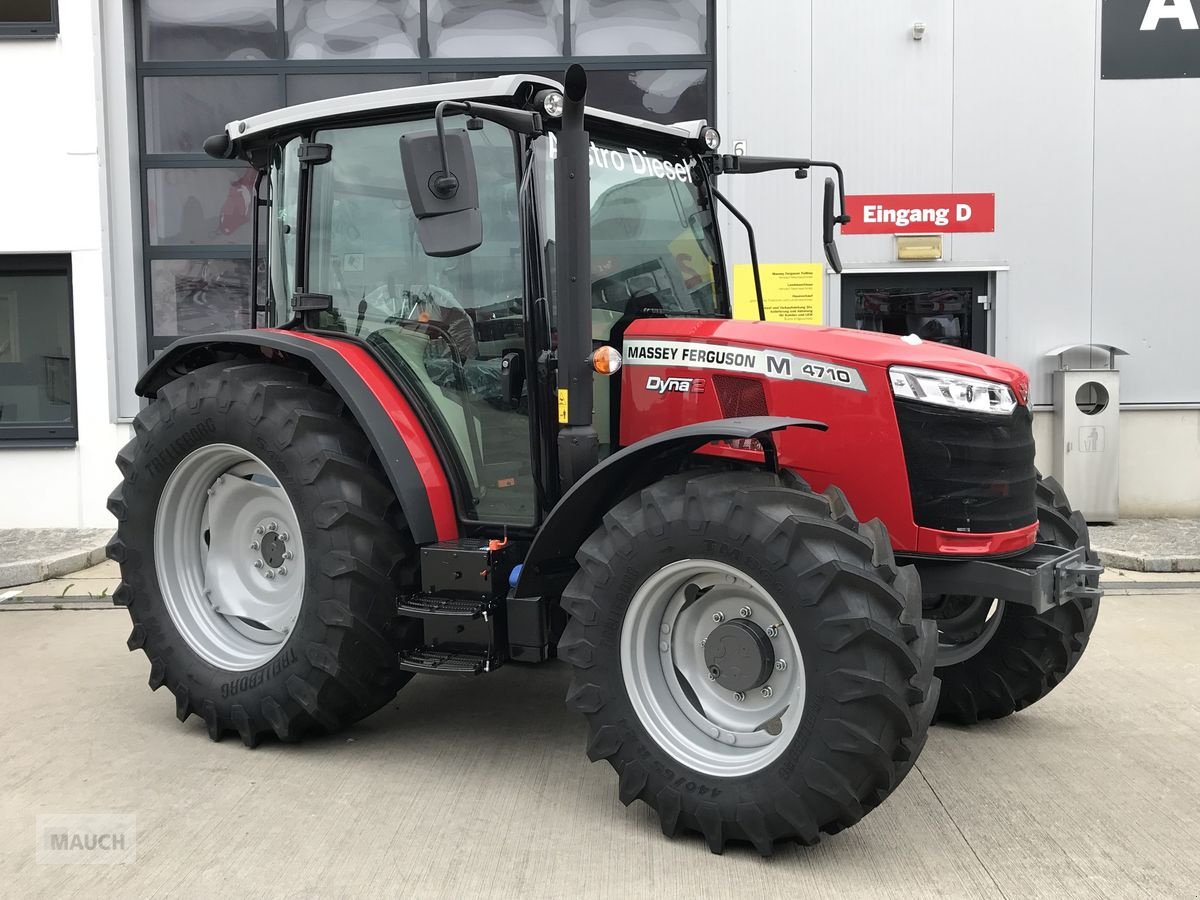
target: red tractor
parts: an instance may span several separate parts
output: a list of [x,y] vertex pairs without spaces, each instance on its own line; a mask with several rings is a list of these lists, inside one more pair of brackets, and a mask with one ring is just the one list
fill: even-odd
[[[719,155],[716,130],[699,123],[667,127],[585,107],[586,74],[572,66],[562,84],[525,75],[387,91],[310,103],[234,122],[204,145],[215,158],[245,160],[254,170],[254,329],[181,338],[148,367],[137,388],[148,401],[117,461],[124,479],[108,503],[120,526],[109,550],[123,574],[115,599],[134,620],[128,645],[150,658],[150,686],[172,691],[179,720],[198,714],[214,741],[233,731],[248,745],[337,730],[381,708],[416,674],[475,674],[562,658],[575,670],[566,701],[589,721],[588,755],[615,768],[622,802],[644,801],[658,812],[664,832],[700,831],[713,851],[744,840],[766,855],[780,839],[808,843],[853,824],[888,796],[913,765],[934,717],[961,723],[1005,716],[1042,698],[1077,664],[1096,619],[1100,591],[1086,526],[1055,483],[1036,474],[1026,374],[993,358],[911,337],[733,319],[716,209],[722,204],[753,233],[716,187],[721,180],[773,169],[808,173],[831,162]],[[824,226],[828,261],[837,270],[835,192],[826,179]]]

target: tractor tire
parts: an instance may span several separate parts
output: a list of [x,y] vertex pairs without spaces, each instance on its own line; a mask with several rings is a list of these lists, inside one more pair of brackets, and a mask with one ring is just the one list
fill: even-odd
[[127,608],[133,623],[128,649],[144,651],[150,662],[149,686],[171,690],[180,722],[193,713],[202,717],[214,742],[232,730],[251,748],[267,735],[291,742],[309,733],[332,732],[366,716],[385,705],[411,676],[398,670],[391,635],[396,591],[412,577],[414,550],[396,500],[363,433],[331,389],[312,383],[304,372],[275,365],[231,361],[202,367],[166,385],[134,421],[134,437],[116,457],[123,479],[107,502],[119,525],[107,554],[120,565],[122,580],[113,603]]
[[698,470],[665,478],[614,506],[577,554],[579,569],[561,598],[569,619],[557,650],[574,668],[567,705],[587,717],[589,758],[608,761],[619,776],[619,798],[626,806],[639,799],[657,811],[665,835],[699,831],[716,854],[730,841],[748,841],[764,856],[785,839],[811,844],[856,822],[894,791],[922,749],[938,693],[933,671],[936,635],[933,623],[921,620],[919,579],[913,567],[897,568],[881,522],[858,523],[838,488],[816,495],[800,479],[763,472]]
[[[987,627],[991,634],[977,651],[961,661],[936,669],[943,685],[936,720],[965,725],[1005,717],[1043,698],[1068,675],[1083,655],[1099,613],[1099,599],[1087,598],[1069,601],[1038,616],[1032,608],[1015,604],[999,605]],[[1098,564],[1098,555],[1091,550],[1087,523],[1079,512],[1072,510],[1064,491],[1055,479],[1038,477],[1036,492],[1039,525],[1037,541],[1069,549],[1086,546],[1088,563]],[[1088,580],[1094,588],[1098,583],[1098,576]],[[985,598],[969,598],[983,603]]]

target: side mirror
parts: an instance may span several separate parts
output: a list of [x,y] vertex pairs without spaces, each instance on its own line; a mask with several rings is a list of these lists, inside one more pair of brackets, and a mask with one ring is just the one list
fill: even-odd
[[417,232],[425,254],[434,257],[450,257],[462,255],[476,249],[483,241],[482,219],[479,211],[478,179],[468,134],[462,129],[446,131],[442,138],[434,131],[401,136],[399,143],[406,185],[417,224]]
[[835,194],[835,184],[832,178],[826,177],[824,183],[823,218],[823,241],[826,258],[834,273],[840,274],[843,268],[835,241],[834,234],[834,227],[838,220],[834,210]]

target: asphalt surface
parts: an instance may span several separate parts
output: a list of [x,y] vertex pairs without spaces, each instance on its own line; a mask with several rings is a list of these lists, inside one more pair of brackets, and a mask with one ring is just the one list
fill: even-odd
[[[855,827],[812,848],[781,847],[769,861],[740,846],[713,857],[699,838],[665,839],[648,807],[621,807],[611,769],[585,760],[583,722],[563,708],[566,667],[507,668],[474,681],[419,677],[386,709],[341,735],[293,746],[265,745],[251,752],[234,740],[211,744],[197,718],[179,724],[168,691],[149,692],[144,654],[124,652],[129,620],[122,610],[13,611],[0,616],[0,896],[139,896],[682,897],[1133,897],[1200,897],[1200,591],[1177,589],[1106,597],[1091,646],[1074,674],[1039,705],[1008,719],[970,729],[936,727],[916,769],[887,802]],[[48,865],[35,861],[35,815],[107,812],[136,815],[136,861],[126,865]]]

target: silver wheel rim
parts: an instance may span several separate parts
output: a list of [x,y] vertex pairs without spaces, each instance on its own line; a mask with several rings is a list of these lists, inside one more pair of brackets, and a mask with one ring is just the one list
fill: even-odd
[[959,664],[978,654],[990,641],[998,629],[1002,618],[1005,604],[1003,600],[978,596],[973,602],[980,607],[986,605],[986,610],[982,613],[985,617],[977,633],[965,638],[960,634],[945,620],[938,620],[938,644],[935,663],[936,667],[946,667]]
[[253,670],[272,659],[280,650],[298,619],[304,594],[305,558],[298,517],[280,481],[256,455],[230,444],[211,444],[197,449],[183,459],[169,477],[158,504],[154,532],[155,567],[161,594],[172,621],[190,648],[212,666],[229,671]]
[[[791,744],[803,716],[806,689],[803,660],[791,626],[772,596],[743,572],[714,560],[688,559],[669,564],[651,575],[636,591],[625,614],[621,638],[621,663],[625,687],[638,717],[655,742],[673,758],[697,772],[733,778],[759,771],[780,756]],[[705,659],[703,642],[722,621],[740,616],[749,609],[748,619],[764,629],[775,657],[767,684],[738,694],[715,683]]]

